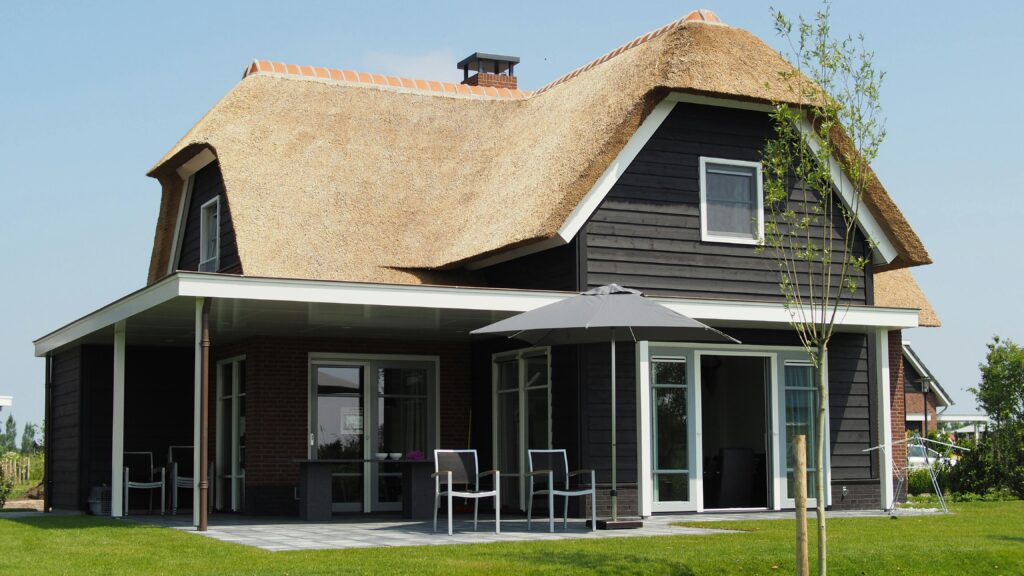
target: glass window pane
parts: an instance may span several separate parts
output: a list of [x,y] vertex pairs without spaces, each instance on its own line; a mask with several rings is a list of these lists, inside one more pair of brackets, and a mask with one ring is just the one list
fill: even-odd
[[244,394],[246,391],[246,362],[244,359],[237,362],[238,368],[238,384],[237,389],[239,394]]
[[668,384],[677,385],[686,385],[686,366],[685,362],[673,361],[657,361],[653,363],[653,383],[656,385]]
[[384,397],[378,401],[377,443],[376,452],[400,453],[404,455],[412,451],[426,452],[427,448],[428,414],[426,398],[392,397]]
[[394,395],[412,395],[427,396],[427,370],[420,368],[413,369],[392,367],[390,368],[379,368],[378,373],[378,380],[377,385],[379,394]]
[[498,439],[498,469],[505,473],[513,474],[519,472],[519,398],[517,392],[498,393],[498,421],[497,425]]
[[750,167],[734,166],[708,163],[706,167],[705,181],[706,191],[707,228],[709,232],[748,237],[756,236],[755,228],[757,203],[756,169]]
[[653,395],[655,410],[656,457],[655,466],[656,470],[688,470],[687,388],[654,388]]
[[792,449],[793,436],[804,435],[807,439],[807,449],[806,453],[808,496],[814,498],[815,481],[814,474],[816,470],[814,457],[817,445],[817,392],[814,388],[814,370],[812,366],[804,365],[786,365],[785,370],[786,455],[787,463],[787,494],[790,498],[794,497],[793,471],[794,461]]
[[357,396],[320,396],[317,403],[317,454],[319,459],[363,459],[363,415],[361,398]]
[[527,390],[527,435],[528,449],[545,449],[550,448],[549,435],[549,417],[548,388],[535,388]]
[[547,356],[538,356],[525,359],[526,379],[526,387],[544,386],[548,386],[548,360]]
[[498,390],[505,390],[518,388],[519,384],[518,379],[518,360],[511,360],[498,363]]
[[657,500],[660,502],[676,502],[689,500],[689,477],[688,473],[681,473],[677,474],[656,474],[656,484]]
[[[363,484],[362,475],[357,473],[345,474],[336,474],[332,474],[332,502],[337,503],[353,503],[358,504],[362,502],[363,498]],[[337,470],[344,470],[342,467]]]
[[318,367],[317,372],[317,376],[318,394],[360,393],[362,389],[362,369],[357,366],[350,366],[348,367]]

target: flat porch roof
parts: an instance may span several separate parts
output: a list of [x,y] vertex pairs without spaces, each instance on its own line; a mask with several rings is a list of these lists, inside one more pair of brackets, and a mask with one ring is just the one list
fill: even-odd
[[[469,340],[469,331],[509,316],[559,301],[575,293],[534,290],[450,286],[381,284],[255,277],[179,271],[156,283],[125,296],[34,341],[35,355],[40,357],[75,343],[111,343],[116,323],[131,319],[126,331],[132,345],[192,345],[196,326],[196,298],[214,298],[210,325],[219,343],[230,343],[253,335],[309,336],[353,336],[384,339],[414,335],[419,339],[442,338],[453,340]],[[676,311],[716,327],[787,327],[791,316],[783,303],[660,297],[651,298]],[[864,331],[877,328],[900,329],[918,327],[918,309],[851,306],[838,324],[846,331]]]

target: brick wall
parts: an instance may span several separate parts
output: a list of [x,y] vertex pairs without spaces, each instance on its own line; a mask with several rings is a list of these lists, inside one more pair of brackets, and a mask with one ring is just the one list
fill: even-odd
[[[258,338],[213,350],[211,364],[220,359],[245,354],[247,362],[246,427],[246,461],[245,512],[255,514],[296,514],[298,510],[294,497],[294,487],[298,481],[299,466],[292,461],[308,457],[308,415],[309,389],[308,356],[310,352],[422,355],[438,356],[440,364],[440,448],[466,447],[470,401],[470,349],[468,344],[439,342]],[[211,400],[210,421],[212,457],[217,404]],[[211,395],[215,394],[213,372],[211,366]]]
[[[906,414],[921,414],[923,401],[921,391],[912,391],[904,393],[905,411]],[[937,415],[935,402],[937,398],[932,391],[927,394],[928,431],[936,431]],[[910,426],[917,426],[917,430],[920,430],[921,422],[916,421],[906,423]],[[903,427],[899,432],[903,433]]]
[[[902,334],[899,330],[889,331],[888,352],[889,356],[891,417],[890,421],[893,441],[901,439],[905,429],[905,417],[906,411],[904,385]],[[894,474],[896,468],[904,468],[906,464],[906,447],[903,443],[892,447],[892,455],[894,467]]]
[[467,85],[474,86],[504,88],[512,90],[517,89],[517,80],[516,76],[488,73],[477,73],[462,82]]
[[881,509],[881,488],[878,479],[869,479],[867,480],[845,480],[832,482],[832,504],[831,509],[835,510],[858,509]]

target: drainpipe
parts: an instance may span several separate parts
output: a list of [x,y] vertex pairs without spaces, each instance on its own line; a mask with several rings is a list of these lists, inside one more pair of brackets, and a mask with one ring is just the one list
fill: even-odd
[[209,393],[209,314],[212,298],[204,298],[202,310],[202,322],[200,346],[201,350],[201,358],[200,439],[199,452],[200,456],[199,497],[199,523],[198,530],[205,532],[208,526],[208,498],[209,484],[208,479]]

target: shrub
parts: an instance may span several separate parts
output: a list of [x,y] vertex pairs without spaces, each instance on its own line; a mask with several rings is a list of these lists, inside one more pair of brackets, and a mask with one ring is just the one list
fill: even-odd
[[0,508],[3,508],[14,489],[13,481],[5,477],[5,475],[2,468],[0,468]]
[[911,495],[917,495],[933,493],[933,486],[929,472],[925,469],[918,469],[910,472],[908,476],[908,490]]

